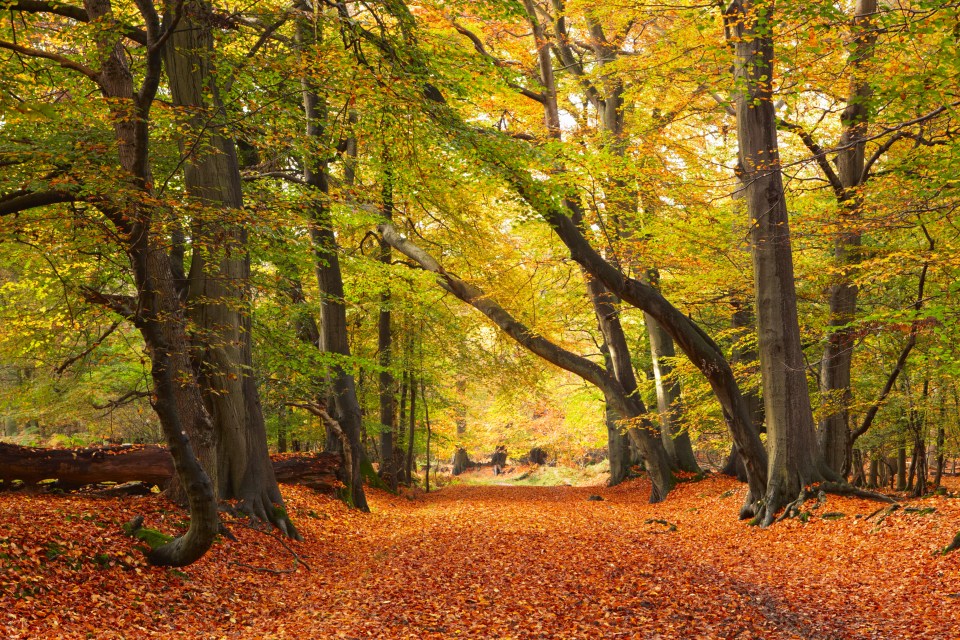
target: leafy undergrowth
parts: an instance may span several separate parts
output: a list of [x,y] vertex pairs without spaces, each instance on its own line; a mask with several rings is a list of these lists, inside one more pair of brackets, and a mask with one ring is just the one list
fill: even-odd
[[[618,488],[454,486],[415,500],[371,491],[372,514],[363,515],[301,487],[285,486],[288,506],[306,541],[287,543],[300,560],[272,537],[229,520],[237,541],[221,540],[205,559],[181,571],[149,567],[119,527],[135,514],[145,514],[145,525],[173,532],[184,514],[156,495],[105,501],[73,496],[0,495],[0,636],[7,638],[812,638],[955,638],[960,636],[960,554],[935,555],[960,527],[960,500],[940,496],[911,503],[914,508],[934,507],[934,512],[900,510],[866,519],[879,505],[858,499],[832,497],[805,522],[793,519],[762,531],[735,520],[745,489],[727,478],[681,484],[666,504],[646,505],[649,484],[637,480]],[[846,514],[836,520],[820,517],[827,511]]]

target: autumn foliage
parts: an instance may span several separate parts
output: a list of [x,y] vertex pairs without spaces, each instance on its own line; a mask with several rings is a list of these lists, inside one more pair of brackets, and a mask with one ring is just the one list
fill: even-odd
[[288,507],[305,539],[285,542],[249,527],[246,520],[225,520],[236,541],[222,537],[202,560],[182,571],[150,567],[120,526],[134,514],[145,514],[145,525],[172,532],[183,526],[186,514],[158,495],[115,500],[16,493],[0,494],[0,633],[6,638],[456,638],[953,638],[960,634],[960,555],[937,553],[960,522],[960,501],[944,495],[911,502],[887,515],[873,502],[832,496],[805,520],[793,519],[767,529],[753,528],[731,517],[746,488],[724,477],[681,484],[666,504],[648,505],[646,481],[633,481],[619,488],[576,487],[451,486],[413,500],[371,490],[372,514],[362,514],[302,487],[285,486]]

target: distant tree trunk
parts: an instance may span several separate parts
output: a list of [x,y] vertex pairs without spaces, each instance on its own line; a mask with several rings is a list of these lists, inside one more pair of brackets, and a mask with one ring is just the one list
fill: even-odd
[[[348,358],[350,354],[347,330],[343,283],[339,260],[339,247],[336,241],[330,210],[325,200],[312,198],[309,204],[313,224],[310,231],[316,257],[316,274],[321,297],[321,350]],[[353,506],[363,511],[369,511],[363,488],[362,465],[366,458],[362,442],[362,413],[357,398],[354,376],[339,362],[331,366],[330,376],[336,421],[340,424],[350,445],[351,468],[345,471],[348,497]],[[325,106],[311,82],[304,78],[302,91],[307,136],[320,140],[324,137]],[[310,157],[304,164],[304,182],[322,194],[329,194],[329,187],[325,164]],[[313,41],[313,32],[309,25],[301,23],[297,34],[301,42],[308,43]]]
[[945,466],[944,446],[945,444],[945,422],[946,418],[945,403],[945,391],[942,379],[939,385],[939,418],[937,422],[936,451],[936,467],[933,488],[936,490],[940,488]]
[[288,447],[287,440],[287,431],[288,427],[287,418],[287,410],[282,406],[279,411],[280,413],[277,430],[277,453],[285,453]]
[[[195,359],[200,383],[215,426],[215,450],[198,452],[221,499],[238,499],[240,510],[272,523],[288,536],[299,537],[286,512],[270,461],[260,397],[253,375],[249,299],[250,258],[247,249],[247,233],[243,223],[229,218],[239,219],[243,207],[239,166],[234,140],[220,133],[226,119],[213,66],[213,38],[209,22],[195,17],[209,14],[209,7],[201,0],[187,1],[182,17],[166,47],[166,68],[173,104],[189,111],[190,142],[180,141],[181,152],[186,154],[185,183],[189,196],[208,210],[196,213],[192,225],[192,254],[187,302],[191,318],[197,328]],[[223,216],[223,209],[235,210],[235,216]],[[209,215],[212,208],[218,209],[216,217]]]
[[880,477],[880,461],[875,454],[871,457],[869,469],[869,474],[867,486],[872,489],[879,487]]
[[841,479],[825,463],[818,449],[805,372],[806,367],[801,348],[789,223],[781,172],[777,138],[777,125],[773,102],[773,4],[762,0],[745,0],[729,5],[725,24],[735,50],[735,106],[739,147],[739,170],[750,220],[760,355],[769,454],[767,487],[760,520],[765,525],[772,523],[778,511],[800,494],[805,487],[819,481]]
[[406,474],[409,482],[413,483],[415,478],[414,457],[415,430],[416,418],[417,380],[412,370],[409,374],[410,402],[409,429],[409,436],[407,445],[406,468]]
[[851,456],[852,470],[851,484],[858,487],[864,487],[866,484],[866,480],[864,472],[864,464],[862,451],[858,449],[854,449]]
[[865,177],[865,140],[870,111],[868,103],[873,89],[865,80],[863,67],[873,52],[877,32],[871,23],[877,12],[877,0],[857,0],[853,20],[853,33],[855,45],[848,62],[851,78],[847,105],[841,118],[844,129],[838,147],[836,162],[840,186],[838,199],[843,209],[844,221],[843,230],[834,240],[834,259],[840,270],[829,292],[829,329],[821,367],[821,393],[833,410],[820,420],[818,440],[826,462],[837,474],[846,475],[850,464],[851,440],[849,422],[849,405],[852,400],[851,383],[851,365],[855,342],[854,328],[850,325],[855,318],[858,290],[848,268],[860,260],[861,231],[856,227],[863,203],[863,197],[859,189]]
[[683,417],[682,401],[679,382],[671,376],[673,367],[669,360],[676,357],[673,341],[660,325],[648,314],[644,314],[645,322],[650,345],[652,363],[656,388],[659,414],[661,421],[661,436],[666,450],[675,466],[682,471],[697,473],[700,469],[695,456],[688,433],[682,421]]
[[407,472],[405,461],[404,448],[407,438],[405,435],[406,423],[406,400],[408,384],[408,372],[403,370],[401,376],[401,381],[399,391],[399,413],[397,423],[397,433],[398,437],[395,446],[396,451],[395,462],[399,483],[410,484],[410,477]]
[[466,449],[458,446],[451,462],[452,470],[451,472],[453,476],[458,476],[465,472],[472,464]]
[[466,432],[467,421],[465,399],[467,384],[466,378],[460,377],[455,381],[456,397],[456,403],[455,407],[456,417],[456,433],[458,438],[464,436]]
[[430,470],[431,464],[430,455],[431,433],[431,427],[429,415],[429,403],[426,396],[426,387],[423,377],[420,380],[421,397],[424,407],[424,420],[426,428],[426,447],[425,486],[425,492],[429,494],[430,488]]
[[907,472],[906,467],[907,463],[906,456],[906,448],[904,435],[901,437],[897,452],[896,467],[896,491],[907,491]]
[[908,490],[912,490],[914,497],[921,497],[927,493],[927,485],[928,467],[926,449],[926,407],[929,395],[929,379],[924,379],[921,397],[922,406],[918,408],[911,403],[909,410],[909,423],[914,442]]
[[[380,310],[378,320],[378,345],[380,370],[379,374],[380,442],[381,477],[394,493],[398,487],[397,462],[394,457],[394,434],[396,427],[396,402],[393,376],[390,370],[392,363],[392,345],[390,299],[390,292],[386,289],[380,296]],[[393,196],[392,171],[386,170],[382,192],[383,201],[381,211],[384,219],[389,223],[393,218]],[[391,264],[391,246],[381,239],[379,243],[379,261],[385,265]]]

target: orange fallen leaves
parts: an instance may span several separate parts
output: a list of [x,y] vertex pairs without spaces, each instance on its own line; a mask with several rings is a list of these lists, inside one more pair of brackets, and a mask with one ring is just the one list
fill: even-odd
[[[286,575],[253,571],[241,565],[284,571],[293,565],[293,557],[271,538],[232,520],[228,524],[238,541],[220,540],[206,558],[182,571],[149,567],[119,527],[137,513],[146,515],[145,525],[173,532],[183,524],[183,513],[157,496],[102,500],[73,496],[0,495],[0,636],[11,638],[659,638],[960,638],[960,554],[933,555],[960,527],[960,500],[938,497],[914,505],[936,507],[937,512],[923,516],[897,511],[879,523],[854,517],[874,512],[876,504],[857,499],[830,497],[827,510],[847,514],[838,520],[790,520],[763,531],[735,520],[744,488],[726,478],[681,485],[666,504],[646,505],[649,488],[643,481],[612,489],[557,487],[449,487],[416,502],[372,490],[372,513],[364,516],[302,487],[285,486],[289,509],[306,540],[288,543],[308,565]],[[591,493],[602,494],[604,501],[587,501]]]

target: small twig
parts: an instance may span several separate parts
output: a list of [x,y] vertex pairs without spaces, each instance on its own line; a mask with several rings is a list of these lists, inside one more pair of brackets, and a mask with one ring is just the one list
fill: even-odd
[[278,575],[294,573],[296,570],[296,564],[291,569],[274,569],[262,567],[258,567],[244,563],[234,561],[230,561],[228,564],[245,568],[250,570]]
[[291,573],[295,571],[298,563],[303,565],[307,570],[312,572],[311,566],[304,560],[280,537],[275,535],[270,531],[256,526],[252,522],[246,525],[248,528],[263,534],[279,542],[294,558],[294,566],[288,570],[278,570],[254,567],[240,563],[232,562],[234,564],[261,571],[265,571],[275,573]]
[[118,320],[113,323],[105,332],[86,349],[80,353],[69,358],[64,362],[55,368],[54,372],[58,376],[62,375],[68,367],[91,353],[100,346],[102,342],[114,332],[120,326],[122,321]]

